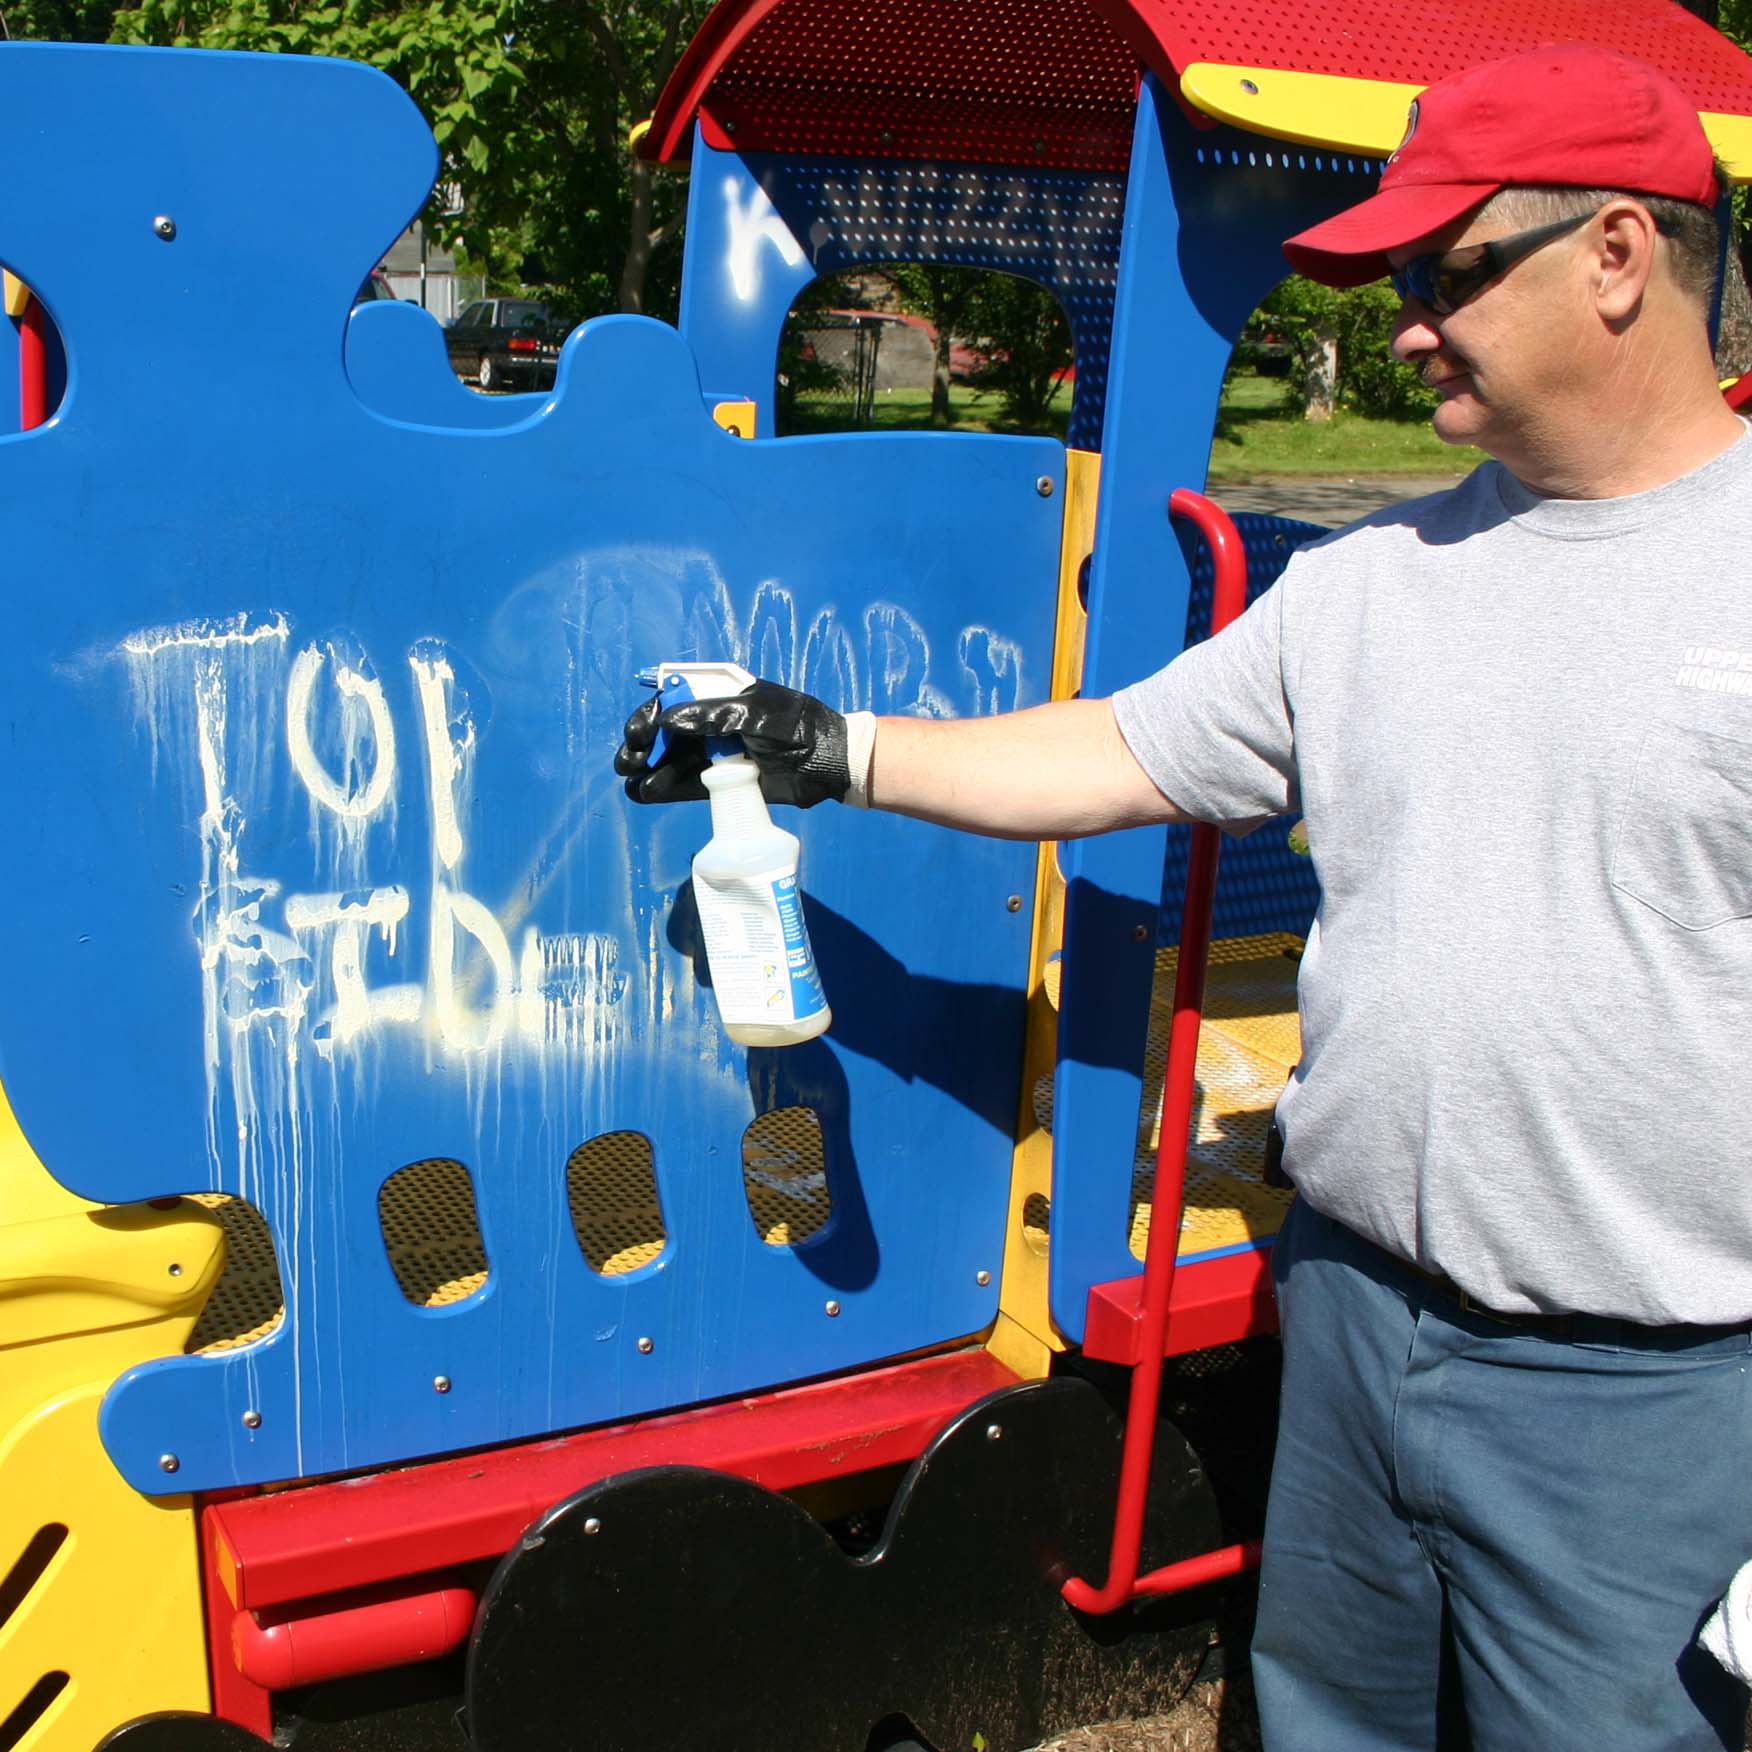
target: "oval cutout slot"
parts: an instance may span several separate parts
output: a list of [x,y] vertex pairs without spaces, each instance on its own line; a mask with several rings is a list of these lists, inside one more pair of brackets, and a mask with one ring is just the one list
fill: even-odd
[[646,1264],[660,1254],[667,1240],[655,1173],[654,1156],[649,1138],[638,1132],[625,1130],[600,1134],[575,1148],[567,1163],[567,1196],[575,1237],[590,1269],[600,1275],[622,1275]]
[[435,1158],[412,1163],[391,1174],[380,1189],[378,1201],[380,1225],[388,1260],[404,1297],[416,1307],[435,1308],[456,1304],[482,1289],[490,1272],[479,1224],[475,1197],[468,1169],[456,1159]]

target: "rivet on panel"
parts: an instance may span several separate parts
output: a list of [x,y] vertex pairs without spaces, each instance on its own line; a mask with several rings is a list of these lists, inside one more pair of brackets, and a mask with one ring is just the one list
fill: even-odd
[[841,1311],[841,1303],[836,1300],[830,1300],[825,1303],[825,1313],[830,1317],[838,1316]]
[[180,1467],[180,1460],[174,1453],[167,1453],[160,1456],[159,1465],[161,1470],[169,1475],[178,1471]]
[[981,1287],[989,1286],[991,1280],[991,1275],[988,1270],[982,1269],[976,1272],[976,1284]]
[[583,1524],[583,1531],[586,1535],[593,1536],[601,1531],[602,1523],[598,1517],[591,1516],[586,1518]]
[[1022,905],[1022,897],[1017,894],[1012,894],[1007,897],[1005,904],[1008,911],[1012,913],[1020,912]]
[[180,1277],[183,1273],[183,1266],[179,1263],[171,1263],[168,1268],[168,1273],[172,1278]]
[[1242,90],[1250,95],[1257,95],[1259,91],[1257,83],[1250,79],[1244,78],[1239,82]]
[[241,1421],[244,1427],[253,1430],[261,1427],[262,1419],[260,1412],[254,1409],[248,1409],[242,1415]]
[[1001,1424],[994,1423],[987,1426],[985,1435],[988,1442],[995,1442],[1002,1439],[1003,1432]]
[[1036,485],[1037,493],[1043,497],[1051,497],[1054,491],[1054,482],[1051,476],[1042,475],[1037,478]]
[[651,1354],[654,1349],[654,1341],[648,1336],[641,1336],[637,1341],[637,1350],[642,1354]]
[[451,1379],[444,1375],[439,1375],[433,1379],[433,1390],[440,1394],[446,1394],[450,1392],[452,1387]]
[[174,240],[177,234],[177,227],[173,218],[165,213],[155,217],[153,221],[153,230],[160,239],[167,241]]
[[1148,927],[1142,923],[1133,927],[1131,935],[1132,940],[1137,943],[1142,943],[1146,941],[1149,934]]

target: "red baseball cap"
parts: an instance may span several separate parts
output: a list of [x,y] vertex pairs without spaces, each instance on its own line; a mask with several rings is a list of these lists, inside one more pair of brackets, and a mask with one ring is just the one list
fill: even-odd
[[1384,167],[1375,195],[1286,241],[1284,250],[1296,272],[1332,286],[1349,287],[1383,277],[1390,271],[1386,255],[1450,224],[1505,186],[1544,184],[1619,189],[1711,205],[1717,197],[1713,150],[1691,101],[1665,74],[1635,59],[1587,43],[1544,45],[1448,76],[1425,89],[1411,105],[1406,135]]

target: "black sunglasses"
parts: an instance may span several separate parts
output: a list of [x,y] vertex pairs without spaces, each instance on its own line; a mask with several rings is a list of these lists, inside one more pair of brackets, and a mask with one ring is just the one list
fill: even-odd
[[1437,315],[1446,315],[1460,307],[1521,258],[1587,223],[1595,214],[1587,212],[1486,242],[1442,253],[1420,255],[1389,271],[1391,283],[1401,299],[1416,299]]

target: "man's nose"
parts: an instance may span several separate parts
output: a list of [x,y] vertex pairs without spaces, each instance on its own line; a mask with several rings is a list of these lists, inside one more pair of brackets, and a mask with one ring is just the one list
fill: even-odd
[[1394,355],[1404,363],[1436,350],[1441,342],[1441,335],[1432,312],[1418,299],[1409,296],[1404,301],[1391,329],[1390,348]]

